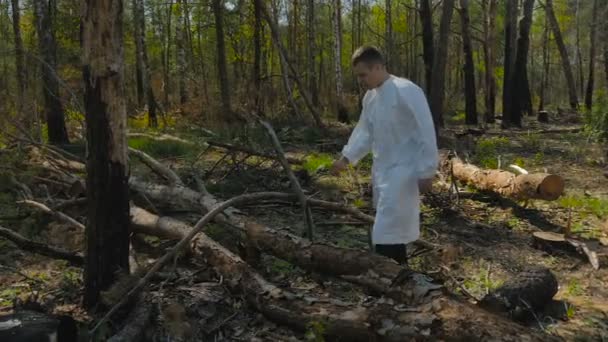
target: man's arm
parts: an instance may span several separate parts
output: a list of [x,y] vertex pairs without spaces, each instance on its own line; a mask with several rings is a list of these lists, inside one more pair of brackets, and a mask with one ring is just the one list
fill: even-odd
[[349,163],[355,165],[371,150],[371,133],[368,126],[367,119],[367,103],[366,105],[367,93],[363,100],[363,107],[361,115],[353,132],[352,132],[348,142],[344,147],[342,151],[342,157],[333,164],[331,170],[333,174],[338,174],[346,168]]

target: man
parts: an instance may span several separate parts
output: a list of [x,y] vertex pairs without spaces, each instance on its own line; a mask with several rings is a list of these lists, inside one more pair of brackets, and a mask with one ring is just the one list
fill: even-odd
[[356,50],[352,58],[352,66],[360,84],[366,88],[361,116],[346,145],[342,151],[342,157],[332,165],[332,174],[337,175],[350,164],[354,165],[371,151],[373,156],[372,179],[374,203],[376,210],[375,222],[372,232],[372,241],[376,253],[389,257],[402,264],[407,263],[406,244],[418,239],[420,234],[420,210],[419,191],[429,191],[438,165],[438,153],[435,132],[431,114],[424,92],[411,81],[391,75],[386,69],[384,57],[378,49],[372,46],[363,46]]

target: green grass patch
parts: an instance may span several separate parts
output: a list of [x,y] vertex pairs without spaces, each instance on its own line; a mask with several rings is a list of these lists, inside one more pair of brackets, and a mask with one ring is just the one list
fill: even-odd
[[303,165],[301,166],[305,169],[310,173],[315,173],[321,170],[325,169],[329,169],[334,161],[334,159],[331,155],[322,153],[320,154],[315,153],[306,157]]
[[197,153],[196,148],[177,141],[166,140],[164,141],[160,141],[143,137],[129,138],[128,143],[129,147],[140,150],[156,158],[186,157],[192,156]]

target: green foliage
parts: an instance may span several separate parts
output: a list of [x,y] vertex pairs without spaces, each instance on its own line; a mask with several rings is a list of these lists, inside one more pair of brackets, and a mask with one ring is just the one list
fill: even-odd
[[293,273],[295,269],[293,265],[288,262],[285,261],[280,259],[274,258],[270,264],[270,268],[271,272],[281,274],[288,274]]
[[449,123],[454,124],[462,124],[465,122],[466,114],[464,111],[456,111],[453,116],[449,117]]
[[306,340],[309,341],[320,342],[324,342],[325,340],[323,336],[325,333],[327,328],[326,327],[326,323],[321,321],[312,321],[307,324],[307,330],[305,336]]
[[505,137],[493,137],[489,138],[480,138],[476,146],[475,153],[476,164],[477,163],[485,168],[489,168],[494,169],[498,167],[498,156],[503,152],[504,152],[509,145],[509,140]]
[[608,200],[592,197],[583,196],[579,195],[568,195],[560,198],[558,202],[561,207],[569,209],[575,209],[579,211],[583,214],[590,214],[595,216],[601,219],[608,217]]
[[327,154],[316,154],[316,153],[306,157],[305,162],[302,167],[310,173],[315,173],[322,169],[329,169],[333,163],[334,159],[331,155]]
[[583,294],[584,292],[579,282],[576,278],[572,278],[567,284],[566,293],[569,296],[579,296]]
[[168,140],[160,141],[143,137],[136,137],[134,138],[129,138],[128,143],[129,147],[137,149],[147,153],[156,158],[184,157],[188,157],[196,152],[192,147],[177,141]]
[[521,138],[526,148],[535,149],[540,149],[541,147],[541,141],[542,143],[541,135],[537,133],[531,133],[529,132]]

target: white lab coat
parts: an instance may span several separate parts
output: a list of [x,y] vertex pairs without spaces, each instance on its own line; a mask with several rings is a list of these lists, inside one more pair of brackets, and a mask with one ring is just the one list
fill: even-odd
[[359,120],[346,145],[341,153],[354,165],[369,152],[373,154],[372,182],[376,215],[372,235],[372,244],[405,244],[417,240],[420,234],[419,221],[420,206],[418,180],[433,177],[438,165],[438,153],[432,116],[424,92],[411,81],[391,75],[381,86],[366,92],[363,101],[363,109]]

